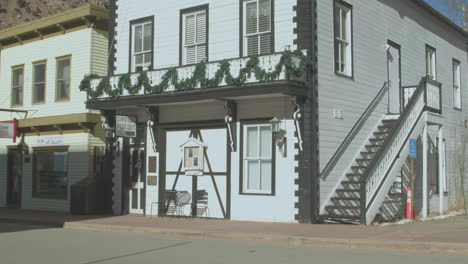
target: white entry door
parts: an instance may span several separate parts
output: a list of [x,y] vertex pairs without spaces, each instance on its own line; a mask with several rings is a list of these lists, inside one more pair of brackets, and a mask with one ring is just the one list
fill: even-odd
[[129,191],[129,212],[132,214],[144,214],[145,203],[146,193],[145,185],[146,181],[145,157],[145,151],[144,147],[138,146],[130,147],[130,173],[131,187]]
[[401,102],[400,96],[401,84],[401,78],[400,73],[401,75],[400,64],[400,46],[394,43],[389,43],[387,53],[388,78],[388,87],[389,109],[389,114],[399,114],[401,110],[401,106],[400,102]]

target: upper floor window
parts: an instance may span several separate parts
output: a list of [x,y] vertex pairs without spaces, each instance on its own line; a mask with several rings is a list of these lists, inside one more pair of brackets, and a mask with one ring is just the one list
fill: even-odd
[[272,15],[272,0],[245,0],[243,3],[243,15],[244,19],[243,24],[244,26],[243,30],[244,42],[244,56],[250,56],[262,54],[267,54],[273,52]]
[[436,49],[428,45],[426,45],[426,76],[431,79],[434,80],[436,80]]
[[461,79],[460,62],[454,59],[453,62],[453,83],[454,103],[454,108],[458,109],[462,109],[461,90]]
[[135,72],[148,70],[148,69],[152,68],[153,60],[153,19],[146,19],[142,22],[132,22],[131,28],[132,34],[132,39],[131,58],[131,71]]
[[11,99],[11,105],[14,106],[22,106],[23,104],[24,81],[24,68],[23,66],[19,66],[12,69],[12,85],[11,94],[12,92]]
[[352,6],[340,0],[335,0],[334,17],[334,38],[335,42],[334,46],[335,52],[335,73],[342,74],[351,77],[353,74],[352,59]]
[[45,94],[46,72],[46,62],[38,62],[33,64],[33,83],[32,100],[33,104],[37,104],[44,103],[45,101]]
[[208,54],[207,35],[208,30],[207,17],[207,6],[203,6],[201,10],[200,9],[196,11],[188,12],[182,15],[182,26],[183,24],[182,33],[183,31],[182,38],[183,45],[182,50],[182,64],[195,64],[207,59]]
[[69,100],[70,98],[71,73],[71,57],[67,56],[68,57],[57,58],[56,65],[56,100],[58,101]]

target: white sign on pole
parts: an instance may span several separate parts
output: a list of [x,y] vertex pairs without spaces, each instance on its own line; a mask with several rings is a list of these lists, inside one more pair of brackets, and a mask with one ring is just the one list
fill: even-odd
[[116,132],[116,137],[121,137],[134,138],[136,137],[137,125],[137,117],[116,115],[116,129],[115,134]]
[[37,139],[37,145],[40,146],[61,146],[65,144],[64,136],[62,135],[47,135],[45,136],[39,136]]
[[12,123],[0,123],[0,138],[13,138],[14,136],[14,124]]

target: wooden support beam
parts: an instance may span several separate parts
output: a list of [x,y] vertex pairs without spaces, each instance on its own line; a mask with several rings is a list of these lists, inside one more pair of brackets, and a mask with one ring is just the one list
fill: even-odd
[[43,36],[42,32],[41,32],[37,29],[35,30],[34,31],[42,41],[43,38]]
[[53,128],[59,131],[60,134],[63,134],[63,130],[61,126],[59,125],[53,125]]
[[16,35],[13,37],[22,45],[23,44],[23,40],[20,36]]
[[58,24],[55,25],[60,29],[60,30],[62,33],[63,34],[67,33],[66,32],[66,28],[62,25],[58,23]]

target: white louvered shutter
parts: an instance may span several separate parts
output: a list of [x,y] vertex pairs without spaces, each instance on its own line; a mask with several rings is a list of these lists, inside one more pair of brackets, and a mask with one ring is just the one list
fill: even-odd
[[185,35],[186,57],[186,63],[188,64],[192,64],[196,62],[196,48],[195,44],[196,32],[195,24],[196,24],[195,16],[194,14],[192,15],[188,15],[186,16]]
[[271,51],[271,5],[270,0],[260,0],[259,5],[259,22],[260,44],[260,54],[264,54],[272,52]]
[[255,2],[250,2],[246,4],[246,21],[247,55],[249,56],[258,54],[258,35],[251,35],[258,33],[257,22],[257,3]]
[[202,13],[198,13],[196,18],[197,24],[196,29],[197,27],[197,38],[196,36],[197,42],[197,62],[199,62],[205,59],[206,57],[206,14],[207,13],[203,12]]

